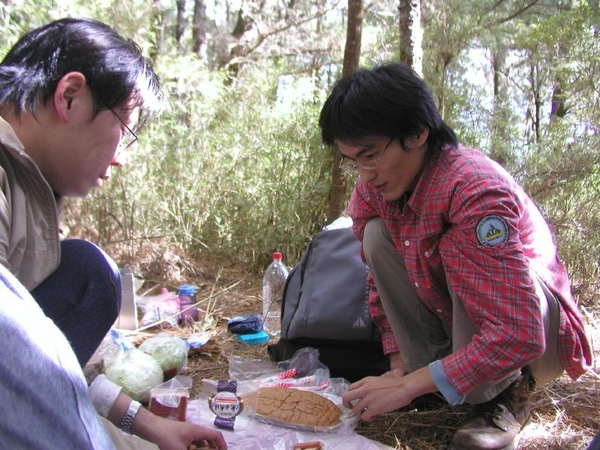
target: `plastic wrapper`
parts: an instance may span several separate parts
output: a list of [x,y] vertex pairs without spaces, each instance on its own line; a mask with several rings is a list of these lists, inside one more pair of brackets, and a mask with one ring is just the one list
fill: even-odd
[[156,415],[176,421],[186,421],[186,413],[189,396],[189,390],[192,386],[192,380],[188,377],[180,375],[150,390],[149,410]]
[[151,356],[135,348],[124,351],[110,364],[106,366],[105,373],[106,377],[124,389],[122,390],[133,399],[144,403],[148,402],[151,389],[159,384],[163,382],[163,373],[158,362]]
[[323,376],[329,377],[329,368],[319,361],[319,354],[317,349],[307,347],[299,350],[288,360],[277,362],[247,358],[235,355],[231,356],[229,362],[229,374],[232,379],[259,381],[264,378],[268,378],[285,372],[292,369],[296,371],[295,377],[304,377],[314,375],[319,369]]
[[209,341],[212,336],[212,333],[207,331],[203,331],[201,332],[197,332],[190,335],[187,339],[188,348],[192,350],[196,350],[201,348],[203,346]]
[[[301,349],[291,359],[278,363],[267,360],[252,359],[236,356],[230,358],[229,371],[232,379],[237,379],[237,394],[246,401],[240,414],[235,417],[234,431],[224,429],[223,434],[229,447],[238,450],[268,449],[273,450],[291,450],[295,445],[318,442],[322,450],[393,450],[393,448],[367,438],[356,433],[355,428],[359,418],[342,405],[341,395],[348,390],[348,381],[342,378],[329,378],[329,371],[318,360],[318,349]],[[310,427],[282,425],[256,416],[250,394],[262,385],[279,381],[299,379],[312,376],[315,384],[308,384],[304,387],[328,398],[341,409],[340,425],[333,427],[324,427],[323,431]],[[214,427],[215,415],[208,406],[208,398],[216,392],[218,380],[204,379],[202,383],[202,388],[198,397],[188,403],[187,421],[206,427]],[[326,384],[317,382],[318,377],[325,377]]]
[[188,360],[188,345],[186,341],[180,337],[176,336],[172,336],[165,333],[161,333],[156,336],[147,339],[137,348],[148,354],[158,361],[163,371],[164,380],[168,380],[181,373],[183,369],[187,366]]
[[147,327],[162,324],[170,327],[174,327],[178,325],[178,317],[180,306],[178,294],[169,292],[163,288],[160,295],[146,297],[143,302],[138,300],[138,304],[143,311],[143,315],[141,321],[141,327]]
[[[342,426],[353,429],[359,418],[343,406],[341,396],[348,388],[348,381],[342,378],[330,378],[328,368],[318,361],[318,350],[310,348],[305,348],[298,351],[291,359],[278,363],[267,361],[250,359],[237,356],[231,357],[229,370],[231,378],[238,380],[238,394],[243,401],[244,407],[241,417],[252,420],[302,431],[323,432],[332,432]],[[257,407],[260,397],[260,388],[280,388],[293,389],[294,393],[303,391],[323,397],[339,409],[339,421],[325,425],[321,425],[314,423],[297,423],[281,417],[271,417],[260,413],[261,409]],[[209,396],[216,392],[217,380],[203,380],[204,387],[203,392],[207,390]],[[315,398],[310,398],[304,406],[292,407],[314,409],[310,404]],[[292,401],[296,403],[296,393]]]
[[134,344],[120,335],[115,329],[111,329],[104,338],[96,351],[96,355],[102,359],[104,367],[112,363],[115,358],[120,355],[122,351],[132,348],[134,348]]
[[[259,449],[280,450],[291,450],[295,444],[319,441],[323,443],[322,450],[394,450],[394,448],[369,439],[356,433],[351,422],[343,421],[341,426],[329,432],[304,431],[282,426],[267,423],[253,418],[247,407],[240,415],[236,417],[234,430],[221,430],[229,448],[237,450],[255,450]],[[216,429],[213,423],[215,416],[209,409],[207,405],[207,398],[202,394],[200,398],[192,400],[188,403],[187,421],[205,427]],[[246,383],[242,382],[242,392]]]
[[135,400],[145,403],[149,402],[150,390],[163,382],[163,371],[156,359],[134,347],[132,343],[122,338],[116,331],[112,330],[100,346],[101,354],[104,359],[104,372],[107,378],[123,388],[124,392]]

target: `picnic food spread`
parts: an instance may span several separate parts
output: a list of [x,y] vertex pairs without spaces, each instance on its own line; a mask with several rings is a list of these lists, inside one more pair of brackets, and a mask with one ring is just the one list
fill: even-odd
[[178,421],[186,421],[186,412],[188,397],[187,395],[169,394],[165,400],[159,393],[155,395],[151,393],[148,409],[155,415]]

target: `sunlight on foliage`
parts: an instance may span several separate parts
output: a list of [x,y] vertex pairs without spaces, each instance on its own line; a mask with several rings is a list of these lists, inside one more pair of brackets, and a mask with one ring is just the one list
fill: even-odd
[[[106,188],[83,200],[70,200],[65,209],[64,226],[70,236],[83,236],[106,248],[123,265],[164,277],[170,264],[179,266],[172,273],[181,274],[206,258],[214,258],[258,272],[268,264],[272,250],[284,251],[286,264],[295,265],[311,236],[325,225],[331,181],[332,151],[321,146],[317,115],[330,87],[339,75],[343,56],[345,1],[300,2],[297,10],[286,12],[269,3],[267,12],[259,10],[257,2],[250,2],[252,21],[243,39],[235,40],[231,33],[240,18],[231,8],[224,8],[219,18],[208,17],[211,58],[190,51],[190,26],[180,49],[171,35],[175,27],[175,3],[105,0],[91,2],[44,0],[0,3],[0,20],[5,35],[0,47],[3,54],[22,32],[63,15],[94,17],[112,24],[118,31],[137,40],[146,54],[152,54],[169,105],[163,115],[141,130],[139,146],[131,151],[127,167],[114,173]],[[597,38],[599,14],[584,2],[568,8],[557,1],[546,8],[534,8],[513,19],[511,2],[496,3],[449,0],[424,3],[425,56],[424,75],[447,122],[456,130],[462,144],[477,147],[499,161],[522,183],[550,222],[573,281],[575,293],[583,304],[598,304],[600,245],[600,148],[598,133],[600,118],[600,44]],[[371,3],[365,12],[362,65],[398,59],[397,1]],[[503,99],[495,91],[493,62],[504,56],[501,78]],[[165,22],[161,31],[156,31],[158,12]],[[556,105],[563,107],[559,115],[550,115]],[[241,44],[247,52],[234,54]]]

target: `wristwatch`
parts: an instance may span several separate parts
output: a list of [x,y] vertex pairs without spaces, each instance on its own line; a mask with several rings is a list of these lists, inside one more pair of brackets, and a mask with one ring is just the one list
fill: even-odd
[[217,387],[217,393],[210,397],[208,401],[210,410],[216,415],[214,422],[215,426],[222,428],[233,430],[235,422],[235,417],[240,414],[243,408],[243,401],[237,395],[237,380],[219,380]]
[[137,401],[132,401],[129,406],[127,411],[123,417],[120,423],[120,429],[126,433],[131,434],[131,427],[134,419],[140,408],[142,404]]

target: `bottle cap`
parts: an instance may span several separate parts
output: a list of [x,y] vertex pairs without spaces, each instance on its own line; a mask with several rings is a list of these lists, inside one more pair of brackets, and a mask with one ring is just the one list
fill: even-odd
[[274,252],[273,255],[273,259],[277,260],[281,260],[283,255],[282,254],[281,252]]
[[192,295],[195,293],[195,289],[193,286],[189,285],[180,285],[179,290],[179,294],[182,295]]

